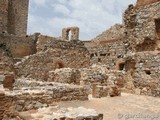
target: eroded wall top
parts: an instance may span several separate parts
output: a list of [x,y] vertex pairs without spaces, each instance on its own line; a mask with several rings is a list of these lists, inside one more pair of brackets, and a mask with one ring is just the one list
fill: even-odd
[[152,3],[160,1],[160,0],[137,0],[136,7],[141,7],[149,4],[153,4]]

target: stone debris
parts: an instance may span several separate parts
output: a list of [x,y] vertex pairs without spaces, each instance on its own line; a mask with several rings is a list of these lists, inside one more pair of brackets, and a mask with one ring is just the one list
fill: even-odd
[[62,29],[62,36],[58,37],[53,37],[36,33],[32,35],[26,35],[27,28],[28,6],[29,0],[1,0],[0,5],[0,86],[0,111],[0,119],[5,120],[77,120],[103,120],[103,114],[99,114],[94,110],[81,107],[79,108],[56,108],[55,105],[60,102],[65,101],[87,101],[92,93],[93,99],[100,100],[99,98],[106,97],[110,98],[115,96],[118,100],[121,96],[121,92],[127,92],[139,95],[147,95],[155,97],[160,97],[160,16],[160,0],[137,0],[137,4],[128,6],[123,15],[123,24],[116,24],[95,38],[89,41],[83,41],[79,40],[79,27],[70,27]]
[[[103,114],[99,114],[93,109],[87,109],[83,107],[75,108],[62,108],[56,107],[58,108],[54,107],[50,107],[46,108],[38,109],[39,110],[35,113],[30,115],[32,116],[31,120],[36,120],[38,118],[40,120],[49,120],[47,119],[54,120],[74,120],[72,119],[77,120],[85,120],[83,119],[91,120],[102,120],[103,118]],[[56,112],[53,112],[54,111]]]

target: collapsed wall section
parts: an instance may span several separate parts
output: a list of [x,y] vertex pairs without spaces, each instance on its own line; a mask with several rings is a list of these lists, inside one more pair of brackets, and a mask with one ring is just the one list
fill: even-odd
[[128,71],[131,75],[133,79],[133,83],[137,91],[138,89],[139,93],[140,94],[153,96],[160,97],[160,79],[160,53],[158,52],[140,52],[133,54],[129,54],[127,55],[127,59],[133,60],[135,61],[135,65],[132,67],[132,71],[131,69],[128,69]]
[[150,4],[149,4],[143,7],[137,8],[132,5],[129,5],[128,9],[125,11],[124,16],[124,20],[126,31],[125,30],[126,38],[124,39],[124,43],[127,44],[128,44],[127,49],[130,50],[139,52],[144,51],[152,51],[159,48],[159,39],[156,37],[159,33],[157,29],[158,22],[160,17],[160,1]]
[[22,62],[16,64],[17,70],[20,76],[22,76],[34,78],[36,79],[47,80],[49,76],[49,71],[51,71],[57,69],[66,67],[75,68],[88,67],[90,64],[89,52],[88,51],[85,47],[83,43],[80,41],[70,41],[52,40],[46,40],[45,43],[41,44],[42,43],[38,41],[37,48],[38,50],[42,50],[37,53],[33,55],[27,57],[22,60]]
[[160,1],[158,0],[137,0],[136,7],[142,7],[146,5],[154,3]]

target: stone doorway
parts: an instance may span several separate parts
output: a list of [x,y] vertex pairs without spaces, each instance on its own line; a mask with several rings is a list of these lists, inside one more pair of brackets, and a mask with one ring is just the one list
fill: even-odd
[[72,35],[71,30],[69,30],[67,36],[68,40],[70,41],[72,39]]
[[62,33],[62,39],[65,40],[79,40],[79,28],[77,27],[71,27],[67,28],[63,28]]

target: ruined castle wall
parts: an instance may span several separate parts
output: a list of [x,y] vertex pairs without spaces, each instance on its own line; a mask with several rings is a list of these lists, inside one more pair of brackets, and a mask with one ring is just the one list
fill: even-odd
[[9,0],[8,13],[8,32],[9,34],[13,34],[19,36],[25,36],[27,32],[27,24],[28,12],[28,8],[29,0]]
[[8,0],[1,0],[0,3],[0,33],[5,32],[7,32],[7,26],[8,12]]
[[3,119],[7,119],[5,118],[8,114],[8,117],[10,115],[11,116],[12,115],[10,110],[9,110],[12,105],[13,98],[9,96],[5,95],[6,94],[2,91],[0,91],[0,107],[1,105],[0,110],[0,119],[2,120]]
[[[157,50],[157,52],[138,52],[134,54],[127,55],[129,59],[131,59],[135,61],[135,66],[132,66],[132,70],[130,69],[127,70],[127,72],[130,71],[131,73],[132,78],[134,79],[133,81],[135,88],[139,89],[140,93],[139,94],[154,96],[160,97],[160,64],[160,54]],[[131,67],[130,63],[129,66]]]
[[0,42],[1,46],[5,46],[5,47],[9,53],[10,53],[13,58],[22,58],[22,57],[36,53],[36,39],[34,35],[32,36],[27,36],[29,37],[23,36],[25,37],[20,37],[12,35],[8,35],[2,34],[0,36]]
[[37,52],[39,52],[47,48],[45,48],[46,46],[47,41],[56,40],[61,40],[61,38],[58,38],[44,35],[38,35],[36,46]]
[[14,65],[13,60],[8,53],[7,54],[5,47],[4,49],[2,45],[1,47],[3,48],[0,48],[0,75],[4,75],[6,73],[11,72],[15,73]]
[[30,56],[26,58],[16,65],[18,69],[20,75],[26,76],[37,79],[43,80],[47,80],[49,76],[49,71],[55,70],[56,69],[68,67],[73,68],[79,68],[88,67],[90,64],[89,52],[88,51],[84,46],[84,44],[80,41],[69,41],[53,40],[49,40],[44,43],[43,41],[43,45],[39,44],[42,42],[37,42],[37,47],[40,51],[41,48],[41,51],[36,54]]
[[158,48],[159,44],[159,42],[158,42],[160,37],[158,36],[159,32],[158,26],[160,21],[160,1],[152,4],[147,5],[143,7],[137,8],[131,5],[129,7],[125,12],[124,17],[124,21],[126,29],[125,34],[126,32],[126,37],[124,40],[128,45],[128,49],[140,52],[141,51],[152,51],[157,48]]
[[160,1],[158,0],[137,0],[136,7],[142,7],[149,4]]
[[123,58],[123,56],[125,53],[125,48],[123,43],[119,41],[111,40],[106,41],[108,40],[104,41],[102,41],[98,44],[95,46],[90,47],[88,48],[90,52],[91,65],[92,64],[98,64],[98,63],[102,64],[107,65],[107,68],[110,69],[116,69],[116,64],[119,59]]
[[67,28],[63,28],[62,33],[62,39],[65,40],[79,40],[79,28],[77,27],[71,27]]

